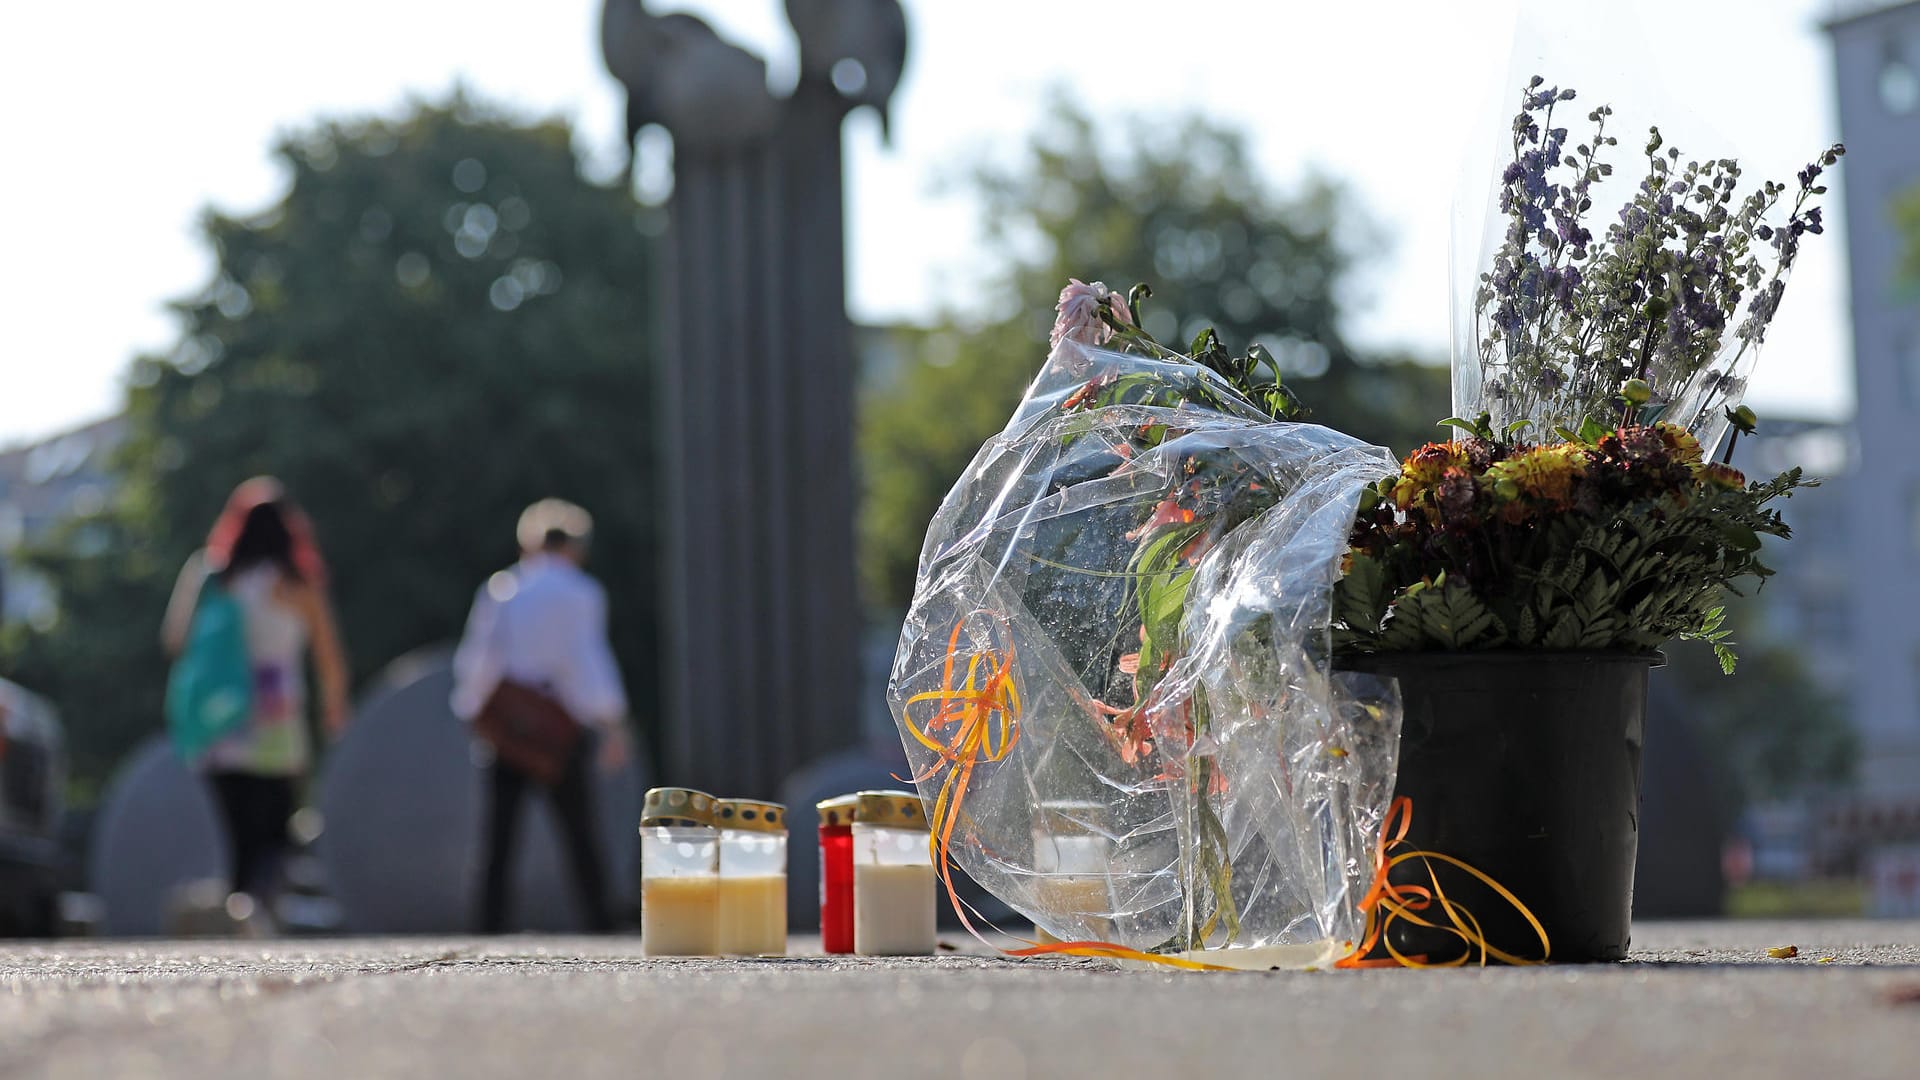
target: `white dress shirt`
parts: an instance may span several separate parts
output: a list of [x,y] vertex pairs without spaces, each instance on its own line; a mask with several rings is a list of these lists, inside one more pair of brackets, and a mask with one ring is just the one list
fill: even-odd
[[454,661],[453,711],[463,720],[472,721],[503,678],[549,693],[579,722],[608,730],[623,721],[629,703],[607,639],[607,604],[604,590],[595,580],[566,559],[536,553],[492,577],[479,589]]

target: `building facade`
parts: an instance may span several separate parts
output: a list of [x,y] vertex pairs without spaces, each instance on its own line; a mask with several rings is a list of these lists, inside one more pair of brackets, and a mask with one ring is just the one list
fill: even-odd
[[1793,532],[1791,541],[1767,540],[1762,561],[1778,573],[1756,587],[1742,583],[1749,596],[1733,602],[1761,616],[1766,641],[1792,643],[1805,663],[1807,674],[1835,699],[1846,699],[1857,681],[1851,609],[1854,552],[1847,514],[1856,490],[1857,455],[1851,423],[1785,418],[1763,411],[1758,435],[1740,440],[1733,462],[1751,479],[1766,479],[1797,465],[1820,484],[1775,505]]
[[1902,272],[1906,239],[1896,227],[1892,208],[1920,186],[1920,0],[1899,3],[1841,4],[1827,29],[1832,41],[1839,122],[1848,153],[1839,178],[1844,192],[1857,401],[1858,462],[1850,486],[1847,518],[1856,572],[1851,575],[1852,713],[1861,737],[1861,790],[1869,799],[1920,795],[1920,458],[1911,435],[1920,419],[1920,285]]
[[34,443],[0,451],[0,622],[33,618],[51,612],[54,599],[49,585],[10,565],[10,556],[22,547],[40,540],[57,525],[70,518],[89,516],[105,508],[116,487],[110,471],[111,459],[125,437],[126,422],[117,416]]

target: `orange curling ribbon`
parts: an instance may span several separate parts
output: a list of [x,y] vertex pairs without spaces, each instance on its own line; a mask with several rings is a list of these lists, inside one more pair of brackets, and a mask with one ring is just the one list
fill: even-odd
[[[1397,797],[1390,806],[1375,855],[1375,873],[1370,890],[1358,906],[1366,918],[1363,940],[1334,966],[1347,969],[1403,966],[1415,968],[1464,966],[1476,949],[1481,967],[1491,960],[1518,966],[1545,964],[1551,952],[1548,934],[1541,922],[1514,894],[1485,873],[1455,857],[1436,852],[1420,850],[1393,852],[1404,843],[1411,824],[1412,804],[1407,797]],[[1454,866],[1483,883],[1518,911],[1538,936],[1542,949],[1539,958],[1522,958],[1488,944],[1477,919],[1466,908],[1447,898],[1431,863],[1435,861]],[[1406,955],[1397,950],[1385,931],[1399,918],[1418,926],[1449,932],[1469,946],[1469,950],[1450,962],[1429,963],[1424,955]],[[1388,879],[1391,869],[1418,858],[1426,863],[1432,888],[1415,885],[1395,885]],[[1383,940],[1389,957],[1368,960],[1367,955]],[[1422,915],[1437,906],[1448,926]]]
[[[955,622],[945,659],[941,689],[915,695],[907,700],[903,708],[904,726],[914,739],[938,755],[939,760],[912,780],[916,785],[945,770],[940,791],[928,815],[933,857],[955,910],[970,933],[984,941],[967,916],[968,907],[960,898],[952,880],[952,865],[948,856],[961,805],[979,765],[1005,760],[1019,740],[1020,695],[1014,675],[1015,656],[1009,631],[1007,649],[978,651],[966,660],[964,680],[956,685],[961,640],[967,618]],[[915,708],[925,703],[937,703],[937,708],[924,724],[915,723]]]
[[1204,971],[1235,971],[1240,969],[1207,963],[1184,957],[1150,953],[1112,943],[1096,941],[1076,941],[1039,944],[1016,950],[1001,950],[1008,956],[1023,958],[1046,955],[1063,955],[1136,961],[1185,970]]

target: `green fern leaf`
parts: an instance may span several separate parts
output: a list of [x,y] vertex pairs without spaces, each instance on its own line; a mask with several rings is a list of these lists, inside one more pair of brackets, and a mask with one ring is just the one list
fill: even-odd
[[1542,640],[1543,647],[1549,649],[1572,649],[1578,647],[1583,630],[1574,611],[1569,608],[1563,608],[1553,618]]
[[1538,620],[1531,607],[1523,607],[1516,618],[1512,636],[1515,643],[1523,648],[1533,646],[1538,628]]

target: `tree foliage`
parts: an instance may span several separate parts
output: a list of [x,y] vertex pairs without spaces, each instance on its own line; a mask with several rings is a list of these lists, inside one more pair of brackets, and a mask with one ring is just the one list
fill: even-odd
[[982,441],[1000,429],[1046,353],[1054,299],[1068,279],[1103,280],[1121,291],[1143,279],[1154,287],[1145,327],[1159,340],[1187,342],[1211,324],[1231,350],[1264,343],[1318,421],[1403,451],[1429,439],[1449,400],[1447,371],[1399,356],[1366,355],[1347,340],[1353,314],[1347,299],[1362,252],[1375,244],[1340,188],[1317,178],[1284,193],[1261,181],[1241,133],[1196,116],[1129,123],[1123,146],[1111,147],[1090,112],[1063,100],[1015,163],[984,164],[972,178],[983,205],[988,248],[1001,256],[980,293],[997,319],[949,315],[930,328],[900,334],[903,369],[868,392],[860,434],[865,500],[861,525],[863,578],[871,604],[904,607],[927,522]]
[[277,147],[291,180],[286,196],[261,215],[207,214],[203,231],[218,264],[211,286],[176,305],[183,333],[172,355],[136,360],[128,379],[129,438],[121,455],[119,500],[102,516],[77,522],[33,558],[61,593],[58,623],[41,633],[16,627],[6,653],[21,678],[62,704],[80,776],[98,779],[139,736],[156,728],[165,669],[156,630],[171,579],[238,481],[262,472],[279,475],[316,522],[357,683],[408,651],[456,637],[477,584],[514,557],[514,519],[524,504],[547,494],[575,499],[598,516],[597,570],[610,592],[615,649],[645,713],[653,659],[652,437],[644,345],[648,335],[645,219],[629,194],[581,178],[563,122],[515,122],[457,95],[444,104],[416,105],[401,119],[318,123]]
[[1655,677],[1677,691],[1676,699],[1700,737],[1706,758],[1713,763],[1721,811],[1727,821],[1736,820],[1741,810],[1754,803],[1805,796],[1848,784],[1854,777],[1859,741],[1845,714],[1844,703],[1814,678],[1799,648],[1765,634],[1756,603],[1731,607],[1727,630],[1741,645],[1740,675],[1726,679],[1713,649],[1703,642],[1680,642],[1665,650],[1670,664]]

